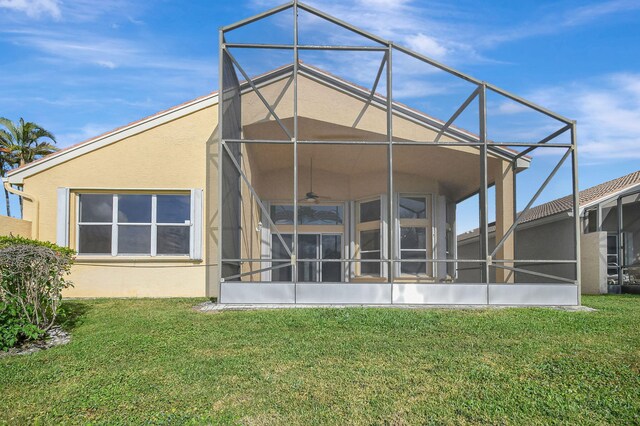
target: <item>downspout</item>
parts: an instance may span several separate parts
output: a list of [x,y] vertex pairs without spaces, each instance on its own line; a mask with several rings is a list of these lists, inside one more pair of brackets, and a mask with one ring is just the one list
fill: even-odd
[[8,181],[4,181],[4,188],[9,192],[20,197],[25,198],[30,201],[34,204],[34,213],[32,223],[32,239],[38,239],[39,235],[39,200],[34,196],[14,188],[11,185]]

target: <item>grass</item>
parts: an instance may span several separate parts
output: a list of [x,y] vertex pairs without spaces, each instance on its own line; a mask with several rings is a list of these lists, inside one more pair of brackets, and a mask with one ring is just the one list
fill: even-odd
[[72,314],[65,325],[73,331],[72,343],[33,355],[0,359],[0,423],[21,423],[282,424],[462,424],[549,423],[640,424],[640,296],[601,296],[584,298],[583,304],[599,309],[595,312],[568,312],[543,309],[459,310],[339,309],[316,309],[199,313],[190,309],[198,300],[103,300],[66,302]]

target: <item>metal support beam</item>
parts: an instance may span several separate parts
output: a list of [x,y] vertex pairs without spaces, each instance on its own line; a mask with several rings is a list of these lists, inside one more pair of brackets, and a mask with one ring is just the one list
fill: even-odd
[[[297,260],[301,261],[319,263],[331,262],[366,263],[379,263],[383,261],[376,259],[357,259],[351,258],[329,259],[303,258]],[[254,258],[238,258],[236,259],[224,259],[225,261],[232,262],[263,262],[267,261],[272,262],[288,262],[290,259],[276,259]],[[405,260],[405,262],[443,262],[446,260],[424,260],[421,259],[417,260]],[[471,262],[470,260],[466,260],[467,262]]]
[[225,33],[252,23],[293,7],[294,3],[293,1],[287,3],[273,8],[261,13],[248,18],[244,19],[233,24],[228,26],[222,27],[221,32]]
[[[297,287],[298,281],[298,268],[297,259],[299,254],[298,245],[298,166],[299,159],[298,156],[298,141],[299,133],[298,110],[298,85],[299,57],[298,44],[299,40],[298,17],[299,10],[298,1],[294,0],[293,13],[293,38],[294,44],[293,57],[293,127],[293,163],[294,167],[293,176],[293,190],[294,222],[293,224],[294,230],[292,242],[293,253],[291,257],[293,285]],[[296,290],[294,294],[298,294]]]
[[575,264],[577,261],[571,259],[557,260],[543,260],[521,259],[493,259],[491,263],[516,263],[521,264],[525,263],[532,264]]
[[401,52],[421,61],[431,65],[439,69],[462,79],[475,84],[480,85],[485,83],[479,80],[436,61],[426,56],[399,45],[393,43],[393,48]]
[[227,55],[249,84],[258,97],[260,99],[271,114],[288,137],[292,137],[289,131],[272,108],[271,106],[261,93],[253,81],[247,74],[235,58],[227,49],[223,49],[223,52]]
[[[256,270],[233,275],[226,277],[223,278],[226,280],[232,280],[230,279],[240,278],[244,276],[252,275],[283,268],[291,266],[288,262],[285,264],[277,265],[259,269]],[[265,258],[259,261],[261,262],[265,262]],[[227,260],[225,261],[229,261],[231,260]]]
[[502,246],[511,233],[512,233],[523,218],[525,213],[530,209],[533,204],[544,190],[548,184],[553,178],[568,157],[573,151],[572,149],[568,149],[559,162],[554,168],[550,174],[539,188],[532,198],[523,210],[519,213],[514,222],[502,238],[496,245],[494,250],[490,256],[494,256],[495,254]]
[[[221,297],[222,277],[222,228],[223,224],[222,217],[222,197],[223,167],[223,128],[224,86],[224,55],[223,57],[225,39],[224,34],[224,29],[219,29],[219,66],[218,75],[219,91],[218,114],[218,140],[217,165],[218,169],[217,174],[217,242],[217,269],[216,273],[217,283],[217,295],[219,301]],[[208,267],[204,269],[208,272]]]
[[[517,185],[518,181],[517,174],[518,176],[517,169],[518,161],[516,157],[511,163],[512,169],[512,181],[513,191],[512,195],[513,199],[513,209],[511,213],[513,218],[517,218],[518,209],[517,204],[518,206],[517,193]],[[516,258],[515,251],[518,246],[517,234],[515,232],[513,235],[514,256]],[[514,283],[515,281],[515,275],[514,277]]]
[[[276,109],[286,94],[286,93],[293,82],[293,77],[290,77],[278,96],[275,100],[273,105],[273,109]],[[266,115],[265,119],[269,119],[270,116],[272,116],[270,112]]]
[[298,50],[318,50],[349,51],[359,51],[380,52],[384,52],[388,51],[386,47],[368,46],[347,46],[325,45],[298,45]]
[[623,213],[623,198],[618,196],[616,204],[617,236],[618,243],[616,248],[617,252],[617,267],[618,285],[622,285],[624,282],[624,272],[623,267],[624,261],[623,226],[624,226],[623,222],[624,218]]
[[387,187],[388,197],[387,215],[388,219],[387,231],[388,239],[388,253],[387,258],[389,259],[388,266],[388,279],[389,283],[393,283],[395,275],[395,238],[396,232],[394,212],[394,199],[393,158],[393,94],[392,89],[393,83],[392,79],[393,75],[392,68],[392,54],[393,52],[391,42],[388,46],[388,51],[386,57],[387,66],[386,71],[387,102],[386,109],[388,148],[388,189]]
[[[488,145],[490,151],[497,151],[492,147],[532,146],[543,146],[538,144],[525,142],[499,143],[463,142],[435,141],[417,141],[395,140],[391,144],[396,145],[418,146],[422,145],[437,146],[460,147],[478,147]],[[387,140],[374,141],[362,140],[299,140],[299,143],[309,145],[314,144],[318,145],[322,144],[329,145],[354,145],[358,144],[363,145],[389,145]],[[288,144],[292,144],[292,140],[244,139],[226,139],[226,143],[255,143]],[[551,144],[544,147],[552,148],[571,148],[572,144]]]
[[544,144],[540,143],[520,142],[490,142],[486,144],[491,147],[530,147],[534,149],[532,149],[526,150],[517,154],[515,158],[520,158],[527,155],[523,153],[526,151],[527,153],[537,148],[543,147],[548,148],[570,148],[573,146],[570,144]]
[[229,156],[233,164],[238,171],[242,179],[247,186],[249,190],[254,197],[261,210],[267,219],[272,230],[275,231],[285,250],[291,256],[291,252],[288,248],[282,236],[278,230],[276,225],[271,218],[270,213],[266,208],[255,191],[250,182],[242,170],[240,165],[225,143],[221,142],[222,146]]
[[526,155],[530,152],[539,147],[543,145],[551,147],[556,146],[565,146],[572,147],[574,143],[566,144],[556,144],[546,145],[549,141],[553,139],[562,134],[573,127],[571,125],[567,125],[546,137],[541,140],[534,145],[527,149],[519,153],[516,157],[516,159]]
[[468,106],[478,95],[480,88],[481,87],[477,87],[472,93],[463,103],[449,119],[438,133],[433,142],[438,142],[443,135],[449,127],[457,118]]
[[576,281],[562,277],[548,274],[541,273],[520,268],[507,266],[498,264],[494,264],[493,267],[509,270],[514,272],[518,272],[535,276],[556,280],[565,282],[573,284],[576,284]]
[[573,121],[559,114],[553,112],[545,108],[534,103],[509,92],[496,86],[487,83],[487,88],[518,103],[524,105],[549,117],[569,125],[573,124]]
[[375,78],[373,86],[369,95],[366,100],[363,108],[359,114],[351,127],[355,128],[358,124],[371,103],[375,95],[376,91],[378,85],[388,57],[388,51],[383,57]]
[[294,45],[284,44],[274,44],[252,43],[226,43],[226,49],[261,49],[284,50],[292,50]]
[[366,31],[356,27],[350,24],[325,13],[306,4],[296,1],[299,8],[314,15],[333,23],[343,28],[353,32],[361,36],[370,40],[386,46],[389,43],[385,40]]
[[[321,51],[325,50],[338,51],[368,51],[387,52],[387,47],[365,46],[352,46],[330,45],[298,45],[298,50],[312,50]],[[226,48],[255,49],[291,50],[295,49],[293,44],[273,44],[251,43],[227,43]]]
[[480,149],[480,177],[479,200],[479,213],[480,257],[483,261],[481,272],[481,282],[489,284],[488,239],[488,199],[487,195],[488,189],[488,151],[487,140],[486,117],[486,86],[483,82],[478,90],[479,102],[479,141],[481,142]]
[[581,239],[580,218],[579,210],[580,208],[578,176],[578,161],[577,138],[576,124],[574,120],[571,125],[571,142],[573,146],[571,150],[572,162],[572,186],[573,192],[572,196],[573,206],[575,257],[576,262],[575,267],[575,279],[578,285],[578,304],[581,305],[581,248],[580,243]]

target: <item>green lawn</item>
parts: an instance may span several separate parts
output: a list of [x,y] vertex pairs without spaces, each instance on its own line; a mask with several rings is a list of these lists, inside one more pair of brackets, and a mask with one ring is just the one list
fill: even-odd
[[583,423],[640,424],[640,296],[601,296],[584,298],[584,304],[599,309],[595,312],[569,312],[544,309],[455,310],[350,309],[310,309],[201,313],[190,309],[198,300],[98,300],[66,303],[75,315],[67,325],[73,333],[72,343],[33,355],[0,359],[0,423],[90,423],[217,424],[372,424]]

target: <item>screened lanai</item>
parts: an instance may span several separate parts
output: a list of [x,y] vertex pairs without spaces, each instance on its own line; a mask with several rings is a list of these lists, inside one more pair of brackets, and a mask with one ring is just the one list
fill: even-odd
[[[217,233],[220,297],[222,303],[449,304],[579,304],[577,225],[572,231],[576,257],[569,259],[552,259],[541,249],[537,258],[517,259],[515,233],[521,213],[532,207],[553,180],[568,183],[568,191],[576,193],[575,123],[494,86],[475,79],[410,50],[359,29],[296,0],[220,30],[220,90],[218,162],[211,178],[216,180],[219,211]],[[480,230],[480,247],[477,255],[458,257],[455,236],[473,224]],[[572,265],[566,276],[547,276],[536,271],[535,265],[552,262]],[[267,33],[272,40],[251,40],[250,25],[277,28]],[[533,115],[535,119],[495,114],[511,105]],[[496,243],[488,245],[488,222],[495,222]],[[536,162],[536,153],[549,152]]]

